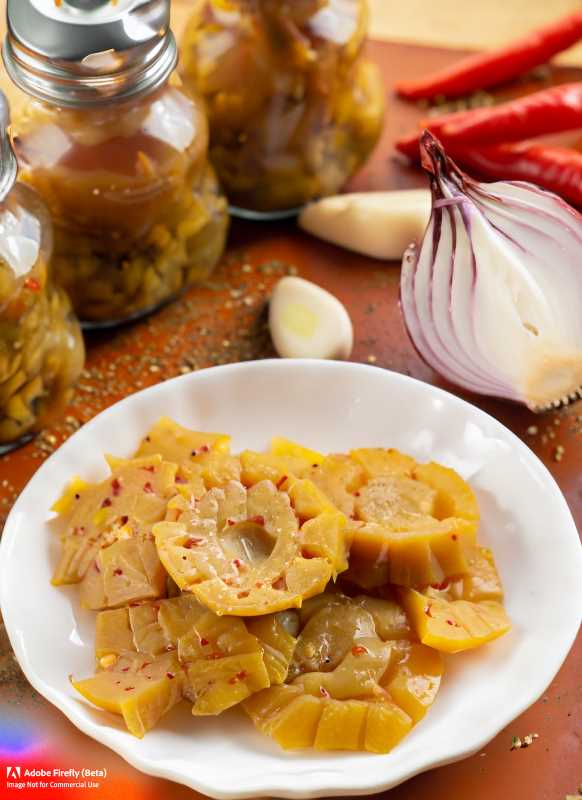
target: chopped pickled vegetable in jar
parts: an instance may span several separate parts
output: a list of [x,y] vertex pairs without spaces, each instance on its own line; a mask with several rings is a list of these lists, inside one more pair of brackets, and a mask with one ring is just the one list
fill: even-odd
[[384,109],[384,92],[377,67],[363,57],[362,48],[367,26],[367,5],[365,0],[307,0],[290,4],[281,0],[261,0],[257,4],[242,0],[231,0],[226,10],[221,0],[206,0],[196,6],[181,43],[181,74],[186,84],[199,92],[207,105],[210,127],[210,158],[231,203],[244,209],[265,212],[295,208],[314,198],[335,194],[367,158],[381,133]]

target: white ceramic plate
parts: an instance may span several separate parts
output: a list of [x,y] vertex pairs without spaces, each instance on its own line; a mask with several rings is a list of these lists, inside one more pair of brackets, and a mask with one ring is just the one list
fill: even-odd
[[[545,467],[517,437],[488,415],[441,390],[389,371],[355,364],[290,360],[254,362],[215,368],[167,381],[116,404],[83,427],[40,468],[16,503],[6,524],[0,552],[0,597],[3,616],[18,660],[31,683],[81,730],[116,751],[139,770],[183,783],[209,796],[228,799],[267,795],[294,798],[372,793],[389,788],[426,769],[457,760],[476,751],[542,694],[566,657],[580,623],[582,607],[582,552],[577,532],[563,496]],[[273,434],[284,435],[326,452],[367,445],[395,446],[422,460],[434,459],[456,468],[475,488],[482,511],[481,541],[493,547],[506,590],[507,607],[514,626],[510,634],[476,652],[450,657],[441,692],[429,714],[390,755],[300,752],[286,753],[257,732],[238,709],[217,718],[194,719],[185,706],[176,709],[141,741],[130,736],[116,717],[93,708],[71,689],[67,675],[86,676],[93,668],[93,615],[78,608],[75,587],[55,589],[49,583],[58,547],[48,508],[72,474],[94,481],[107,475],[102,453],[129,455],[149,426],[163,413],[192,428],[232,433],[234,448],[264,448]]]

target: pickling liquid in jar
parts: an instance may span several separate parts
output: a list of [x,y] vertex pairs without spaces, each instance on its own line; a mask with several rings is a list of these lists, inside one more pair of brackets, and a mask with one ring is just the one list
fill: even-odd
[[210,157],[233,209],[242,216],[282,216],[286,210],[295,209],[312,199],[335,194],[366,160],[381,134],[384,112],[384,93],[378,69],[361,54],[369,19],[366,0],[205,0],[198,5],[187,26],[181,45],[180,72],[186,84],[198,91],[205,101],[210,122]]
[[20,163],[22,179],[38,190],[50,209],[55,231],[54,274],[56,281],[66,289],[81,320],[92,324],[112,324],[134,318],[150,311],[176,295],[184,287],[208,276],[223,252],[228,224],[227,207],[214,172],[207,160],[207,123],[199,101],[177,86],[168,84],[154,93],[133,101],[86,109],[62,108],[34,98],[13,123],[13,141]]
[[38,197],[29,187],[16,183],[0,204],[0,452],[5,452],[24,442],[61,412],[72,395],[73,387],[83,369],[84,347],[80,327],[64,291],[54,285],[49,267],[51,252],[51,225],[48,212]]

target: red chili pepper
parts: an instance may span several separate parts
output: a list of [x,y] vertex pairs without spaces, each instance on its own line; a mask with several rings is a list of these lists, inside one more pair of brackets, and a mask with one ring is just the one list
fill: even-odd
[[27,289],[31,291],[38,292],[41,287],[40,282],[35,278],[30,277],[25,280],[23,286]]
[[[518,141],[536,136],[582,128],[582,81],[552,87],[491,107],[481,108],[424,119],[421,123],[422,129],[427,128],[440,139],[448,150],[461,145],[486,145]],[[395,144],[398,150],[413,160],[419,160],[419,133],[402,138]]]
[[247,519],[247,522],[252,523],[254,523],[260,526],[264,526],[265,524],[265,517],[261,515],[257,515]]
[[409,99],[429,99],[438,95],[449,97],[458,97],[474,91],[486,89],[509,81],[535,67],[546,63],[556,54],[572,46],[582,38],[582,11],[578,11],[557,21],[537,30],[510,44],[503,48],[489,52],[472,55],[425,78],[401,82],[396,85],[397,93]]
[[354,656],[358,656],[363,655],[368,653],[368,649],[363,646],[357,645],[358,646],[353,646],[351,651]]
[[479,149],[470,148],[454,150],[452,155],[463,167],[478,172],[485,178],[527,181],[560,195],[575,206],[582,207],[582,153],[570,148],[546,146],[525,142],[521,143],[498,145]]

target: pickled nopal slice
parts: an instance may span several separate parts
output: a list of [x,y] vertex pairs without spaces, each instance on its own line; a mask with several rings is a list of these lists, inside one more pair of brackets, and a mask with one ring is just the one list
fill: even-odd
[[142,440],[134,457],[148,456],[155,454],[161,455],[165,460],[179,464],[190,461],[198,456],[211,451],[221,453],[228,454],[230,450],[230,436],[218,433],[199,432],[185,428],[167,417],[161,417]]
[[478,647],[508,632],[512,625],[501,603],[493,600],[486,600],[479,602],[472,602],[464,600],[448,600],[437,597],[428,597],[414,590],[402,590],[401,597],[411,623],[423,643],[439,651],[454,653]]
[[192,631],[178,640],[178,656],[186,671],[186,694],[193,702],[192,714],[197,715],[216,715],[237,704],[254,692],[269,686],[270,682],[263,658],[261,644],[257,638],[248,631],[243,620],[230,617],[221,618],[210,612],[206,612],[196,622]]
[[260,652],[223,657],[215,661],[198,660],[186,666],[186,684],[189,696],[193,701],[192,713],[196,716],[216,715],[238,704],[254,693],[269,686],[269,678]]
[[282,455],[271,453],[262,453],[246,450],[240,454],[241,472],[241,482],[247,486],[251,486],[264,480],[268,480],[277,485],[291,476],[302,477],[308,474],[312,467],[312,462],[298,455]]
[[97,659],[113,655],[119,655],[126,651],[130,651],[135,649],[132,632],[129,620],[129,608],[121,608],[97,613],[95,641],[95,654]]
[[281,456],[287,456],[299,458],[312,465],[320,464],[324,459],[324,455],[312,449],[306,447],[283,437],[272,437],[271,444],[271,452],[276,455]]
[[132,651],[156,655],[162,652],[176,650],[179,638],[191,632],[196,622],[207,611],[190,595],[181,595],[176,597],[147,602],[132,603],[129,607],[101,611],[97,614],[96,627],[95,652],[98,659],[104,656],[118,655]]
[[354,513],[356,518],[365,522],[383,524],[399,529],[412,527],[420,521],[432,516],[437,495],[436,491],[420,482],[407,477],[391,476],[385,476],[372,479],[358,491],[354,506]]
[[68,487],[54,508],[65,520],[66,528],[62,536],[62,554],[54,574],[52,582],[56,585],[79,582],[97,555],[100,548],[111,544],[121,538],[148,535],[152,525],[164,517],[168,500],[175,492],[176,466],[162,460],[159,454],[133,460],[109,459],[112,474],[99,484],[87,484],[76,479]]
[[468,551],[475,543],[476,533],[475,523],[464,519],[450,518],[440,521],[428,518],[409,530],[398,530],[376,523],[369,523],[352,528],[352,543],[350,557],[350,568],[344,577],[361,586],[371,588],[390,583],[413,587],[419,587],[442,582],[445,578],[463,575],[469,570]]
[[134,735],[140,738],[158,722],[182,697],[183,678],[181,669],[175,654],[166,654],[153,659],[139,654],[127,654],[117,660],[113,666],[89,678],[78,681],[72,680],[72,685],[84,697],[95,705],[123,717],[128,730]]
[[166,591],[166,573],[159,559],[154,541],[144,540],[137,535],[127,539],[120,539],[108,547],[101,549],[82,579],[80,586],[80,601],[83,606],[92,609],[112,608],[136,601],[162,597]]
[[352,516],[354,510],[355,494],[366,481],[366,474],[361,465],[347,455],[335,454],[326,456],[321,463],[314,465],[307,475],[335,506],[348,517]]
[[406,477],[411,477],[416,464],[413,458],[394,449],[370,448],[361,448],[350,451],[349,456],[362,467],[366,474],[368,480],[383,477],[391,477],[395,476]]
[[502,585],[491,550],[484,547],[477,546],[470,549],[467,556],[468,564],[467,572],[459,579],[451,584],[449,591],[451,599],[461,599],[471,601],[494,600],[502,602],[503,598],[503,590]]
[[246,622],[247,630],[259,640],[262,650],[263,659],[271,685],[283,683],[287,678],[290,663],[294,653],[297,639],[286,630],[274,614],[250,619]]
[[178,464],[185,470],[196,470],[189,477],[189,483],[195,475],[200,477],[205,489],[223,485],[230,480],[240,480],[240,460],[230,454],[230,436],[224,434],[193,431],[183,427],[166,417],[162,417],[147,434],[141,442],[136,455],[161,454],[164,459]]
[[444,669],[444,664],[441,654],[433,649],[422,644],[403,642],[399,642],[394,651],[395,659],[390,669],[383,679],[382,684],[388,693],[392,701],[404,711],[415,723],[422,719],[436,699]]
[[[345,567],[344,520],[310,481],[293,482],[286,491],[279,491],[271,481],[262,481],[247,489],[234,480],[223,487],[211,489],[199,501],[184,505],[175,522],[160,523],[153,528],[159,555],[166,569],[182,590],[192,592],[200,602],[219,615],[256,616],[300,606],[304,599],[322,591],[334,573]],[[312,516],[328,511],[330,515],[316,524],[308,525]]]
[[419,464],[414,467],[412,475],[416,480],[433,489],[436,493],[434,513],[437,518],[442,519],[449,517],[456,517],[478,522],[480,515],[476,497],[470,485],[453,470],[437,463],[432,462],[425,464]]
[[412,634],[397,612],[396,601],[362,596],[353,598],[334,592],[328,592],[306,603],[306,621],[300,633],[291,665],[287,685],[262,690],[244,702],[243,707],[257,727],[285,748],[313,747],[324,750],[342,749],[388,752],[408,733],[414,723],[422,718],[435,699],[443,671],[442,657],[438,652],[408,639]]

